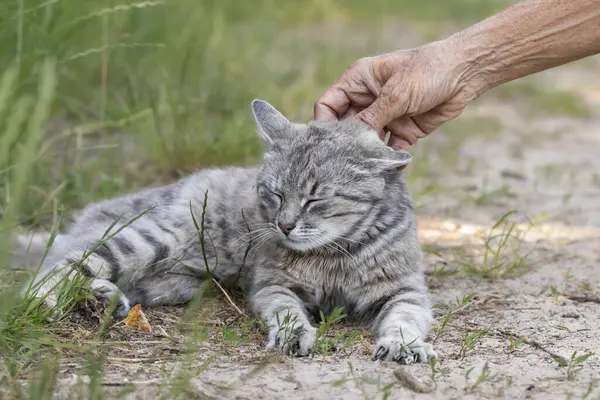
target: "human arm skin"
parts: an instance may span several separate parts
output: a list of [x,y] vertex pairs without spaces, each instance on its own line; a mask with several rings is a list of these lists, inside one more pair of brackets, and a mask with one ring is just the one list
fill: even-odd
[[459,116],[468,104],[487,90],[513,80],[595,54],[600,53],[600,0],[528,0],[508,7],[499,13],[445,39],[415,48],[361,59],[352,64],[315,104],[315,119],[322,120],[350,117],[357,118],[380,131],[388,130],[392,133],[391,146],[407,151],[419,139],[432,132],[445,122]]
[[589,56],[600,53],[600,0],[530,0],[516,4],[485,20],[448,38],[448,46],[456,48],[465,63],[465,80],[471,81],[476,91],[484,91],[507,82]]

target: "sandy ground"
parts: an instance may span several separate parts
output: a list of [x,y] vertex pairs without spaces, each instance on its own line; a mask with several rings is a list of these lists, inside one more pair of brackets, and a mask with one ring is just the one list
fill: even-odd
[[[398,365],[371,361],[369,356],[373,338],[367,333],[331,355],[300,359],[285,358],[264,350],[265,338],[259,328],[252,330],[251,340],[239,345],[226,344],[218,328],[238,325],[242,319],[224,298],[203,324],[210,327],[208,339],[196,342],[188,365],[181,361],[185,347],[174,326],[183,311],[182,307],[147,311],[154,334],[133,333],[119,324],[111,328],[106,339],[110,346],[107,372],[102,381],[107,390],[118,392],[131,382],[137,390],[126,397],[143,399],[158,395],[164,388],[165,376],[174,376],[179,367],[192,376],[190,390],[182,397],[197,398],[276,399],[493,399],[497,398],[518,399],[578,398],[600,399],[600,181],[600,112],[587,119],[528,114],[525,107],[484,98],[474,104],[461,118],[498,117],[503,127],[497,135],[461,135],[459,146],[449,146],[452,140],[441,130],[423,142],[422,148],[416,150],[418,163],[430,163],[427,173],[418,180],[419,188],[433,184],[442,188],[418,200],[420,240],[427,251],[425,263],[439,324],[447,311],[452,313],[450,321],[434,343],[440,358],[435,375],[426,363],[401,368],[426,384],[430,393],[416,393],[393,376]],[[529,254],[517,276],[487,279],[471,272],[448,276],[433,272],[445,265],[448,271],[458,266],[456,260],[467,260],[481,266],[484,237],[497,219],[510,209],[536,220],[536,226],[518,225],[523,235],[521,247],[503,252],[502,261]],[[600,63],[595,58],[585,63],[544,74],[548,85],[579,92],[596,111],[600,105],[600,83],[597,73]],[[65,391],[75,379],[80,364],[69,362],[67,354],[61,377]],[[559,366],[558,357],[569,359],[576,350],[578,355],[595,353],[578,367]],[[90,342],[89,333],[75,320],[68,339]],[[471,347],[463,348],[465,332],[486,331]],[[456,162],[451,169],[437,159],[447,157],[446,152],[455,152]],[[476,293],[469,303],[459,306],[455,301],[470,293]],[[480,383],[476,382],[487,362],[488,374]],[[550,285],[556,286],[556,295],[551,295]],[[426,152],[431,155],[427,161],[422,155]],[[336,331],[359,329],[342,327]],[[509,338],[516,340],[512,350]]]

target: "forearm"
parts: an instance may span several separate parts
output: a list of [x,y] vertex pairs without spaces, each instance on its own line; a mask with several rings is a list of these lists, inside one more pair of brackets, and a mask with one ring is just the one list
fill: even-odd
[[478,96],[486,90],[510,81],[595,54],[600,53],[600,0],[529,0],[509,7],[497,14],[463,31],[457,33],[445,40],[464,66],[463,80]]

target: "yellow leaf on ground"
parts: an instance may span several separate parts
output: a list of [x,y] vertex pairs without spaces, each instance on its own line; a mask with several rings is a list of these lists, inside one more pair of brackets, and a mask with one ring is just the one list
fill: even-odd
[[141,331],[146,332],[152,333],[152,328],[149,323],[144,313],[141,308],[140,304],[136,304],[129,312],[125,320],[125,325],[130,328]]

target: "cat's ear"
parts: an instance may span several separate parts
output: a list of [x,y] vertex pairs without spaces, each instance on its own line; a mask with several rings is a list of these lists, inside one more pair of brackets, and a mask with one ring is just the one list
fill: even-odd
[[363,168],[372,173],[381,173],[394,170],[402,170],[409,164],[412,158],[410,154],[406,152],[395,151],[390,149],[391,150],[386,152],[384,157],[366,159],[362,164]]
[[256,99],[252,101],[252,110],[257,126],[257,132],[262,139],[269,145],[273,144],[278,140],[286,137],[291,132],[292,125],[289,120],[282,115],[279,111],[266,101]]

